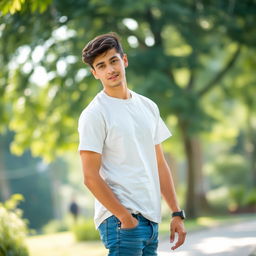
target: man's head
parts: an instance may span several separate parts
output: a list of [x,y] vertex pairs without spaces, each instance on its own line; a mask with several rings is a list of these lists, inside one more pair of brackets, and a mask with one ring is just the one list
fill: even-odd
[[105,90],[121,86],[126,86],[126,82],[125,69],[128,65],[128,60],[126,54],[123,53],[122,47],[116,34],[114,33],[107,33],[99,36],[95,38],[87,44],[83,50],[83,61],[91,66],[91,71],[95,78],[100,80]]
[[94,70],[94,68],[93,64],[96,57],[106,52],[111,49],[115,49],[117,53],[119,53],[122,58],[124,54],[118,35],[113,32],[111,33],[103,34],[98,36],[89,42],[84,48],[82,52],[82,58],[83,62],[89,64]]

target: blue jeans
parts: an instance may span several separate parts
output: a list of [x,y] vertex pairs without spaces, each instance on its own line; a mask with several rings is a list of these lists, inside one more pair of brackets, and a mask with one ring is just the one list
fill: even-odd
[[121,228],[121,222],[113,215],[102,222],[99,227],[100,236],[102,241],[107,249],[109,249],[109,253],[108,256],[157,256],[158,236],[158,224],[154,222],[150,221],[139,214],[133,215],[138,221],[138,225],[134,228],[129,229],[125,229]]

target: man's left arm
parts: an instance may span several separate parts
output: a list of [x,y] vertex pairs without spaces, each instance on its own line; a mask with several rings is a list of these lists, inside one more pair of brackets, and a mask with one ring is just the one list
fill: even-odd
[[[163,197],[167,203],[171,211],[174,212],[181,211],[181,210],[178,203],[176,194],[173,180],[170,169],[165,159],[161,144],[159,144],[155,146],[157,160],[159,176],[160,181],[161,193]],[[178,240],[174,246],[170,249],[174,250],[183,244],[185,240],[186,234],[186,233],[183,220],[178,216],[172,218],[170,225],[170,243],[174,242],[175,237],[175,233],[178,233]]]

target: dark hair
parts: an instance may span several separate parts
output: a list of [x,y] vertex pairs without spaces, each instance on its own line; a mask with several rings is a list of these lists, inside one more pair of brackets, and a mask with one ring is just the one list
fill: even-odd
[[121,45],[120,40],[117,34],[113,32],[110,33],[104,34],[103,34],[96,37],[87,44],[82,51],[82,58],[83,62],[89,64],[93,69],[93,63],[96,57],[109,50],[115,48],[122,58],[124,53]]

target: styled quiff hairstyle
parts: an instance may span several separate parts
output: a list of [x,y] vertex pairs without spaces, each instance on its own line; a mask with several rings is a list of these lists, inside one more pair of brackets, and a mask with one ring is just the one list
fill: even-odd
[[82,58],[83,62],[89,64],[93,69],[93,63],[96,57],[109,50],[115,48],[118,54],[119,53],[123,58],[124,53],[121,45],[120,40],[117,34],[113,32],[110,33],[104,34],[103,34],[96,37],[87,44],[82,51]]

